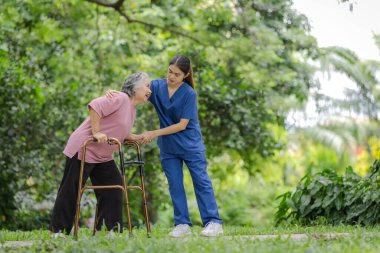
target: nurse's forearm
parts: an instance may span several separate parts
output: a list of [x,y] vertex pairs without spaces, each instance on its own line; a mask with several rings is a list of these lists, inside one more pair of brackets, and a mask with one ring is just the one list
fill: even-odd
[[157,138],[159,136],[173,134],[184,130],[185,128],[186,130],[186,125],[184,128],[182,124],[178,123],[173,125],[172,125],[168,127],[152,131]]
[[171,126],[164,128],[147,132],[146,134],[149,140],[151,140],[154,138],[159,136],[172,134],[185,130],[189,121],[189,119],[181,119],[179,123],[171,125]]

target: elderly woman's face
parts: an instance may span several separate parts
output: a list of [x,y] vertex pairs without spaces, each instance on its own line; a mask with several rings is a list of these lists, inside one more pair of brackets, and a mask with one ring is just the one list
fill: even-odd
[[148,78],[144,78],[136,88],[135,91],[135,96],[134,94],[135,99],[138,103],[142,103],[146,102],[151,94],[150,85],[150,81]]

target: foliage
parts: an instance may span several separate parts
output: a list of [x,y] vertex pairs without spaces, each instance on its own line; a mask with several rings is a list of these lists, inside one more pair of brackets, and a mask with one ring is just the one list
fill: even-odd
[[367,145],[359,146],[357,150],[357,160],[354,166],[356,172],[360,175],[364,175],[369,172],[368,171],[368,167],[369,161],[371,161],[375,158],[376,158],[380,157],[380,139],[377,137],[373,136],[369,138],[368,137],[368,141]]
[[[328,168],[337,171],[344,168],[345,164],[355,164],[355,171],[362,175],[377,156],[372,155],[372,148],[368,140],[371,138],[379,138],[379,126],[378,115],[379,99],[378,93],[379,85],[379,61],[375,60],[362,60],[353,51],[339,47],[329,47],[319,49],[320,54],[318,60],[320,64],[320,70],[329,74],[334,71],[345,75],[354,82],[355,87],[351,88],[345,88],[344,93],[345,97],[341,99],[334,98],[322,94],[317,90],[310,93],[310,96],[315,103],[318,115],[314,120],[316,124],[295,128],[294,135],[299,143],[306,143],[301,147],[302,153],[317,146],[325,147],[325,154],[330,156],[330,160],[327,156],[317,158],[312,155],[305,154],[305,160],[313,160],[318,162],[311,166],[305,165],[309,173],[316,169],[309,170],[308,166],[318,169]],[[378,35],[374,34],[375,43],[378,41]],[[334,153],[339,157],[331,159]],[[298,143],[294,146],[300,146]]]
[[354,171],[358,173],[363,176],[373,160],[379,157],[376,152],[377,148],[375,140],[378,140],[379,125],[376,121],[358,120],[353,117],[335,116],[330,115],[321,120],[315,125],[298,128],[290,134],[289,143],[292,143],[292,147],[295,152],[300,153],[299,158],[308,173],[319,171],[326,168],[339,172],[343,170],[342,165],[349,164],[354,164]]
[[[335,99],[319,94],[316,95],[319,110],[324,112],[337,113],[347,112],[362,116],[371,120],[379,121],[379,116],[378,112],[380,108],[380,81],[379,77],[380,69],[380,60],[362,60],[351,50],[339,47],[328,47],[320,49],[320,57],[321,69],[326,72],[335,71],[344,74],[355,83],[356,87],[352,88],[345,88],[345,99]],[[378,35],[374,34],[374,39],[377,46],[380,49],[378,42]]]
[[329,223],[340,224],[374,225],[379,223],[380,219],[380,161],[376,160],[371,167],[367,176],[361,177],[355,173],[351,167],[347,167],[345,176],[339,176],[335,171],[325,170],[313,176],[309,174],[304,177],[299,183],[295,191],[291,192],[287,192],[277,197],[281,200],[276,215],[276,220],[277,224],[285,220],[298,221],[304,224],[310,224],[318,218],[323,217]]
[[[243,169],[243,164],[237,155],[233,156],[226,155],[211,159],[211,165],[208,170],[210,177],[214,178],[213,183],[215,193],[218,200],[219,213],[225,223],[244,226],[262,226],[273,222],[273,213],[275,209],[275,199],[278,194],[284,190],[277,178],[272,178],[282,173],[265,178],[266,173],[271,174],[271,172],[256,173],[254,177],[250,177],[248,171]],[[195,194],[191,186],[190,178],[185,173],[185,182],[189,205],[193,207],[189,210],[193,223],[197,225],[202,225],[196,206]]]
[[353,0],[339,0],[339,2],[344,3],[348,3],[349,5],[349,9],[352,13],[354,9],[354,4],[357,4],[357,2]]

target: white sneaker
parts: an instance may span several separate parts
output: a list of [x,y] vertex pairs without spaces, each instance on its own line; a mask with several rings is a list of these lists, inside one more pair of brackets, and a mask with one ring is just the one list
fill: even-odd
[[120,237],[121,237],[121,233],[117,232],[113,232],[115,231],[111,230],[108,232],[107,233],[105,237],[108,239],[114,239]]
[[50,234],[50,238],[55,239],[62,238],[66,238],[65,234],[61,232],[57,232],[59,233],[52,233]]
[[178,238],[178,237],[182,237],[186,235],[191,234],[190,226],[187,224],[177,224],[174,229],[169,233],[170,236]]
[[212,237],[217,236],[223,235],[223,231],[222,224],[217,223],[213,222],[210,222],[206,224],[205,228],[201,231],[201,235],[204,236]]

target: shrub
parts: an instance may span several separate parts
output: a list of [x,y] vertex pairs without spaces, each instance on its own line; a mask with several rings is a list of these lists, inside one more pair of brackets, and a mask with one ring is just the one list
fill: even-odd
[[276,225],[285,220],[293,222],[301,222],[301,224],[309,224],[319,218],[323,218],[327,222],[333,224],[343,224],[374,225],[380,222],[380,191],[379,187],[380,181],[380,161],[376,160],[371,166],[368,174],[364,178],[353,172],[352,167],[348,167],[344,176],[339,176],[336,172],[329,170],[325,170],[313,176],[309,174],[300,180],[296,189],[292,192],[287,192],[277,197],[281,200],[275,215]]

